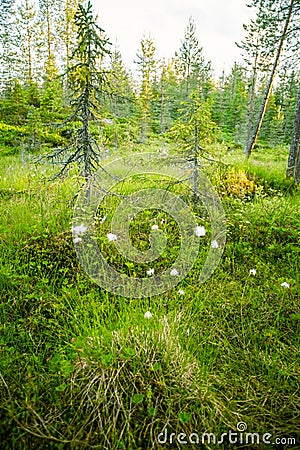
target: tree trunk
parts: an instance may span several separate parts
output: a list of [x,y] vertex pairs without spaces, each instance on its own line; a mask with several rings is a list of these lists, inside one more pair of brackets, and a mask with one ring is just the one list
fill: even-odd
[[51,44],[52,40],[51,31],[51,23],[49,7],[48,2],[46,5],[46,12],[47,30],[47,45],[48,59],[49,63],[51,59]]
[[300,143],[300,86],[297,95],[297,99],[296,101],[294,119],[292,136],[291,138],[289,155],[288,160],[286,174],[287,177],[293,177],[296,182],[300,182],[300,147],[299,149]]
[[[251,80],[250,94],[249,97],[249,109],[248,116],[247,131],[246,144],[245,149],[249,146],[251,138],[252,131],[253,129],[254,111],[255,89],[256,87],[257,73],[258,51],[256,48],[252,77]],[[258,42],[255,43],[258,44]],[[245,151],[246,154],[246,150]]]
[[32,32],[28,16],[29,8],[29,4],[27,0],[26,1],[25,5],[27,17],[26,19],[27,21],[26,25],[27,39],[27,57],[28,73],[28,77],[29,81],[31,81],[33,76],[32,71]]
[[193,202],[195,211],[197,210],[199,199],[199,189],[198,184],[199,182],[198,163],[199,146],[198,133],[198,120],[195,120],[194,129],[194,146],[193,153],[194,151],[193,164]]
[[296,0],[290,0],[290,3],[287,16],[277,52],[276,56],[270,76],[264,95],[260,109],[257,121],[253,135],[251,139],[248,143],[245,152],[246,157],[249,158],[257,141],[258,137],[263,121],[268,105],[272,90],[273,85],[281,54],[283,49],[283,45],[285,40],[290,22],[294,4]]

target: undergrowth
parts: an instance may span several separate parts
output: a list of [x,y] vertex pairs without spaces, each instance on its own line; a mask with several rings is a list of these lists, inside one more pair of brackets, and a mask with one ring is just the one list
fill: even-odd
[[[207,227],[207,236],[203,238],[199,258],[187,277],[177,286],[160,296],[141,299],[128,299],[106,292],[91,281],[81,268],[76,257],[71,230],[72,211],[80,181],[74,168],[64,180],[46,181],[55,171],[51,166],[21,165],[16,158],[3,158],[0,183],[1,235],[0,241],[1,333],[0,341],[1,357],[1,449],[130,449],[182,448],[178,441],[163,445],[157,439],[158,433],[214,433],[218,436],[236,428],[238,422],[245,422],[249,432],[296,439],[299,445],[300,432],[299,423],[299,228],[300,224],[299,191],[278,175],[277,168],[283,161],[279,154],[274,174],[266,173],[259,166],[230,161],[216,169],[205,168],[222,199],[227,219],[227,239],[225,251],[219,266],[206,283],[199,284],[199,273],[207,252],[210,230],[206,216],[197,219]],[[149,246],[149,231],[152,224],[158,224],[166,233],[170,250],[158,264],[169,265],[176,255],[180,237],[175,223],[156,211],[146,212],[136,218],[131,231],[136,246],[145,251]],[[140,275],[147,267],[133,268],[120,259],[115,248],[105,242],[114,205],[108,202],[108,219],[99,230],[99,245],[119,270],[129,275]],[[269,448],[261,442],[247,445],[254,449]],[[207,438],[200,448],[215,448]],[[223,448],[244,448],[248,446],[227,444]],[[152,312],[149,319],[144,316],[146,311]]]

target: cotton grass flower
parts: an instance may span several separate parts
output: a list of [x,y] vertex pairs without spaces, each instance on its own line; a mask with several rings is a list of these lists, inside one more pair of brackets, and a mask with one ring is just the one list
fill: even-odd
[[255,276],[257,273],[256,269],[250,269],[249,273],[250,275]]
[[148,274],[146,275],[150,276],[154,275],[154,270],[155,269],[151,268],[145,272]]
[[117,235],[116,235],[112,233],[108,233],[107,236],[107,238],[109,242],[116,241],[117,239]]
[[72,241],[76,244],[82,241],[82,238],[81,238],[77,236],[77,237]]
[[150,311],[148,311],[144,314],[144,318],[148,319],[152,318],[152,315]]
[[159,229],[158,225],[155,224],[151,226],[151,229],[154,230],[158,230]]
[[219,246],[218,242],[215,240],[214,239],[211,243],[211,248],[213,249],[217,249]]
[[283,287],[287,289],[291,288],[290,287],[290,286],[287,282],[283,282],[282,284],[281,282],[281,287]]
[[173,276],[178,276],[179,274],[178,270],[175,268],[171,270],[170,275]]
[[72,232],[77,236],[78,236],[84,233],[87,229],[87,228],[83,223],[78,226],[76,226],[72,227]]
[[194,233],[197,237],[201,237],[206,235],[206,230],[204,226],[197,226],[194,231]]
[[178,295],[185,295],[185,291],[181,289],[178,290]]

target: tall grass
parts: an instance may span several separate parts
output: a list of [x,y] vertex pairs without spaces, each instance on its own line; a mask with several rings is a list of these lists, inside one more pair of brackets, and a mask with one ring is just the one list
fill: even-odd
[[[70,228],[75,195],[80,183],[75,172],[64,179],[50,183],[45,180],[54,173],[51,167],[22,166],[15,158],[3,158],[0,183],[1,237],[0,243],[1,326],[1,448],[6,449],[154,449],[167,447],[158,443],[157,434],[166,429],[177,435],[210,432],[218,436],[236,428],[237,422],[246,422],[249,432],[270,433],[274,436],[300,439],[299,414],[299,316],[299,195],[296,190],[286,190],[276,174],[277,184],[271,192],[263,182],[264,176],[253,171],[239,163],[234,173],[244,172],[245,176],[224,176],[224,172],[214,170],[214,182],[222,197],[227,216],[227,245],[219,267],[205,284],[199,284],[198,279],[204,253],[202,252],[192,271],[177,287],[160,296],[142,299],[126,299],[106,292],[92,282],[79,267],[74,250]],[[147,227],[141,214],[133,229],[137,245],[147,246]],[[176,233],[171,221],[167,227],[170,250],[178,245]],[[264,444],[231,444],[227,442],[223,448],[269,448]],[[216,448],[206,440],[199,448]],[[172,260],[172,250],[165,258],[164,265]],[[118,255],[111,250],[110,259],[117,261]],[[181,448],[180,442],[175,440],[171,447]],[[145,311],[151,311],[152,318],[145,318]],[[256,269],[256,275],[250,275],[250,269]],[[291,287],[280,286],[284,282]]]

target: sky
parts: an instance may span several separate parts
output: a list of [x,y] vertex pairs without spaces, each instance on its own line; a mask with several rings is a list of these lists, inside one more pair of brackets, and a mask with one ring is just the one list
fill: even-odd
[[110,40],[113,44],[117,43],[126,67],[135,70],[134,60],[140,45],[141,38],[150,34],[154,40],[157,50],[156,57],[170,59],[180,48],[189,17],[192,16],[196,25],[196,35],[203,50],[203,54],[207,60],[211,60],[215,75],[219,76],[224,69],[228,73],[234,62],[241,62],[240,50],[234,43],[243,40],[244,34],[243,23],[248,23],[255,14],[254,9],[246,6],[247,0],[139,0],[94,0],[94,12],[98,14],[99,24],[105,31]]

